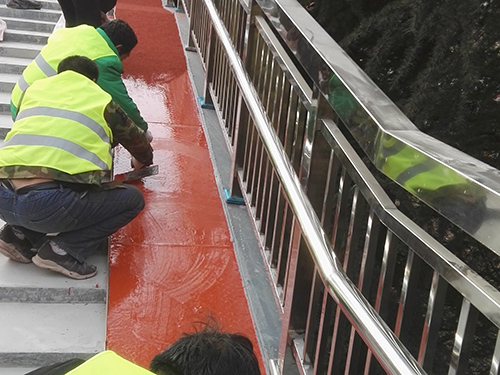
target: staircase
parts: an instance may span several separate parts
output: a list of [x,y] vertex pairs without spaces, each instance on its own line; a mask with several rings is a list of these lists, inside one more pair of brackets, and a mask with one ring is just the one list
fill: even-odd
[[[21,375],[38,367],[76,357],[87,358],[105,348],[106,306],[108,280],[107,245],[100,253],[90,258],[88,262],[98,267],[98,275],[88,280],[77,281],[37,267],[33,264],[23,264],[12,261],[0,255],[0,375]],[[10,93],[24,68],[37,55],[56,25],[61,25],[61,13],[57,0],[44,0],[42,10],[19,10],[6,7],[7,0],[0,0],[0,16],[7,24],[4,41],[0,42],[0,144],[5,135],[12,126],[10,111]]]

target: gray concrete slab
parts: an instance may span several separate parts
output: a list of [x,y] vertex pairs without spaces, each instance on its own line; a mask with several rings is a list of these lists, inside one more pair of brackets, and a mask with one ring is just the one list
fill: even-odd
[[23,42],[35,44],[45,45],[50,34],[51,33],[39,31],[31,31],[11,29],[7,29],[4,34],[4,40],[8,41],[17,42]]
[[3,114],[5,115],[0,115],[0,139],[3,139],[5,136],[5,129],[11,129],[12,127],[13,122],[10,114]]
[[5,4],[0,4],[0,14],[5,17],[18,18],[22,18],[38,20],[46,21],[57,22],[60,16],[61,12],[60,10],[51,9],[31,10],[32,9],[26,10],[8,8]]
[[19,79],[19,75],[11,74],[4,74],[0,73],[0,92],[6,92],[10,94],[12,91],[15,85],[18,81]]
[[95,353],[105,349],[105,320],[106,308],[105,304],[36,304],[14,303],[1,303],[0,308],[0,319],[2,323],[0,327],[0,359],[8,357],[10,353],[17,353],[34,354],[43,352],[62,353]]
[[76,280],[70,279],[60,274],[40,268],[32,264],[24,264],[13,261],[0,255],[0,302],[64,303],[71,302],[96,302],[105,303],[107,295],[109,272],[108,258],[106,254],[99,254],[91,257],[86,261],[90,264],[95,264],[98,268],[98,272],[96,276],[90,279],[84,280]]
[[15,74],[21,74],[26,67],[33,59],[29,58],[10,57],[6,56],[0,56],[0,73]]
[[10,92],[0,92],[0,114],[3,115],[8,115],[10,112]]
[[56,22],[52,21],[31,20],[27,19],[7,17],[1,17],[6,22],[7,26],[7,30],[27,30],[48,32],[51,33],[54,29]]
[[0,103],[5,103],[9,104],[10,102],[10,92],[0,92]]

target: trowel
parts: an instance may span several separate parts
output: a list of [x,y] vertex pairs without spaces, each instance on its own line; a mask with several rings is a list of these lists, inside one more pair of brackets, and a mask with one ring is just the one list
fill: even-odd
[[125,182],[132,182],[143,178],[146,177],[158,174],[159,170],[159,169],[158,165],[150,165],[152,166],[145,167],[139,170],[135,170],[128,172],[120,174],[114,176],[114,180]]

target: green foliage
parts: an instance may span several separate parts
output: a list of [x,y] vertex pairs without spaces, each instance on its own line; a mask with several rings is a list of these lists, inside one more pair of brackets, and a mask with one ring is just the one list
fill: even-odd
[[313,2],[302,2],[318,21],[390,98],[397,104],[419,129],[495,167],[500,168],[499,146],[500,140],[500,101],[496,100],[500,93],[500,2],[496,0],[376,0],[317,0]]

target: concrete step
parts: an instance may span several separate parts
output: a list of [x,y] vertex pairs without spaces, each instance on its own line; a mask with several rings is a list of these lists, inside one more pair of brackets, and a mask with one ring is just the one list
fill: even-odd
[[11,74],[17,74],[21,75],[24,70],[28,64],[33,60],[29,58],[10,57],[6,56],[0,56],[0,73]]
[[0,140],[5,138],[5,134],[6,134],[8,130],[12,128],[13,121],[12,121],[10,113],[7,115],[0,115]]
[[[59,10],[60,10],[60,7],[58,2],[56,1],[58,0],[35,0],[43,4],[42,5],[42,9]],[[0,4],[7,4],[8,0],[0,0]]]
[[15,58],[24,58],[32,60],[38,55],[43,46],[38,44],[15,42],[4,41],[0,43],[0,56],[10,57]]
[[2,92],[11,93],[20,76],[16,74],[4,74],[0,73],[0,92]]
[[27,43],[45,45],[50,34],[51,33],[37,31],[15,30],[11,30],[7,29],[4,34],[4,40],[6,41]]
[[6,22],[7,26],[7,30],[17,30],[36,31],[43,32],[52,33],[56,24],[56,22],[43,21],[39,20],[32,20],[19,18],[1,17]]
[[4,4],[0,4],[0,18],[6,17],[15,18],[22,18],[36,20],[48,21],[53,22],[57,22],[62,14],[60,10],[45,9],[35,10],[30,9],[26,10],[22,9],[15,9],[9,8]]
[[10,113],[10,92],[0,92],[0,115],[9,115]]
[[76,357],[83,357],[87,358],[105,349],[105,323],[106,305],[102,303],[78,303],[73,304],[65,303],[0,303],[0,320],[2,324],[0,328],[0,366],[7,367],[37,367],[46,365]]
[[[42,269],[32,264],[24,264],[13,261],[3,256],[0,257],[0,303],[16,303],[20,302],[41,303],[105,303],[106,299],[108,280],[107,248],[100,253],[90,257],[86,263],[97,265],[98,272],[95,277],[85,280],[73,280],[57,273]],[[29,278],[25,277],[29,274]]]
[[0,92],[0,115],[9,115],[10,113],[10,92]]
[[[105,349],[107,289],[108,285],[107,242],[100,253],[89,258],[88,262],[98,267],[98,275],[88,280],[73,280],[56,273],[36,267],[34,264],[20,264],[0,255],[0,375],[21,375],[41,366],[52,364],[76,357],[87,358]],[[0,0],[0,17],[8,23],[4,41],[0,43],[0,147],[3,139],[12,126],[12,120],[10,114],[10,96],[12,88],[27,65],[36,57],[57,23],[62,19],[56,0],[43,0],[44,10],[18,10],[7,8],[5,4],[7,0]],[[4,225],[0,219],[0,226]]]

